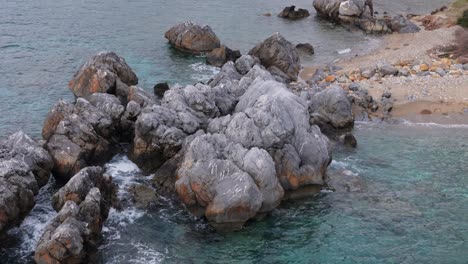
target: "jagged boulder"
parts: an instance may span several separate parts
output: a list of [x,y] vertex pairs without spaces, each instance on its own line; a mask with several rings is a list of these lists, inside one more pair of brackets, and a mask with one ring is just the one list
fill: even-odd
[[324,133],[330,135],[340,131],[353,129],[354,124],[354,120],[351,103],[345,91],[338,86],[334,86],[317,93],[311,98],[309,107],[310,117],[310,123],[319,126]]
[[298,77],[298,74],[301,68],[300,59],[297,51],[294,46],[281,35],[279,33],[275,33],[270,37],[250,50],[249,54],[256,57],[260,59],[262,65],[264,65],[267,69],[273,66],[282,71],[287,76],[289,81],[296,81]]
[[108,175],[104,174],[104,171],[101,167],[96,166],[92,167],[87,167],[82,169],[68,181],[66,185],[53,195],[52,200],[52,206],[58,212],[68,200],[74,201],[75,203],[80,204],[86,197],[92,188],[98,188],[109,207],[112,201],[115,191],[115,187],[112,182],[112,178]]
[[47,183],[53,165],[51,156],[40,146],[25,134],[20,131],[0,142],[0,232],[16,224],[31,210],[35,203],[34,198],[40,188]]
[[290,92],[284,84],[277,82],[271,74],[257,65],[253,67],[247,75],[239,81],[248,87],[244,94],[240,97],[233,114],[212,119],[208,124],[207,133],[199,133],[192,138],[184,149],[182,160],[177,171],[176,190],[182,201],[197,215],[206,217],[217,230],[240,229],[248,219],[259,217],[275,208],[280,203],[285,191],[292,192],[307,186],[324,184],[323,177],[331,158],[329,141],[320,131],[319,127],[310,125],[306,102]]
[[191,21],[186,22],[174,26],[165,33],[165,37],[176,49],[194,54],[198,54],[210,52],[217,48],[221,47],[220,41],[212,29],[207,25],[199,25]]
[[194,86],[180,87],[176,87],[166,92],[161,104],[145,108],[138,118],[135,124],[135,134],[130,155],[133,161],[145,170],[149,171],[153,171],[158,168],[168,159],[175,155],[180,149],[184,139],[206,125],[209,119],[219,115],[219,109],[216,105],[215,95],[209,85],[197,84]]
[[87,167],[71,178],[69,182],[56,193],[53,197],[52,203],[54,208],[58,213],[47,225],[38,243],[35,252],[34,259],[38,264],[63,263],[85,263],[89,254],[95,250],[104,221],[107,219],[110,207],[115,198],[116,187],[109,176],[104,175],[102,167]]
[[84,97],[93,93],[109,93],[114,94],[116,93],[117,83],[121,83],[129,86],[138,84],[138,79],[136,75],[128,65],[124,59],[113,52],[100,52],[85,63],[80,68],[75,74],[73,78],[69,83],[69,87],[77,97]]
[[100,164],[108,160],[113,154],[115,144],[123,140],[121,136],[126,134],[119,131],[122,131],[122,118],[127,111],[115,96],[108,94],[97,93],[86,96],[88,100],[79,97],[74,105],[61,100],[51,109],[44,123],[43,132],[43,136],[46,141],[45,147],[52,156],[54,163],[54,176],[67,180],[81,169],[87,166]]

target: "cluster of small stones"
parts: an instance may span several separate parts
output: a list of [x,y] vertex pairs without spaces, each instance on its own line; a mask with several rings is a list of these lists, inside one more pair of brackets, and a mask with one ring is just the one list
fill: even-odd
[[[382,83],[387,80],[399,80],[403,83],[412,82],[417,83],[425,78],[455,78],[468,75],[468,64],[460,64],[457,60],[446,58],[434,59],[432,61],[412,60],[401,61],[397,64],[388,64],[382,63],[371,67],[358,69],[350,72],[343,71],[342,67],[334,66],[327,66],[317,70],[311,79],[307,81],[307,86],[291,84],[289,87],[297,94],[305,90],[312,90],[323,89],[334,85],[338,85],[350,94],[351,101],[356,105],[368,110],[367,117],[372,117],[387,118],[393,107],[393,102],[390,91],[384,91],[379,101],[368,95],[367,85],[363,85],[368,82],[373,82]],[[429,92],[419,95],[417,91],[406,99],[413,100],[421,96],[431,96]],[[442,101],[448,99],[441,93],[439,96]],[[356,120],[360,120],[358,114]]]

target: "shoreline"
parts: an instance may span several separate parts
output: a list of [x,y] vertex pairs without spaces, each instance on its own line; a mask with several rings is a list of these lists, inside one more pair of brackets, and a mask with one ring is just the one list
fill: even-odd
[[[445,69],[448,75],[440,76],[433,73],[432,65],[440,66],[441,59],[436,56],[436,48],[452,44],[456,41],[455,32],[463,28],[454,24],[456,19],[463,7],[467,7],[468,3],[461,3],[455,2],[446,10],[429,17],[443,17],[445,24],[434,30],[426,30],[420,21],[426,16],[422,15],[411,19],[421,28],[421,32],[404,34],[396,33],[382,36],[379,48],[370,50],[367,54],[351,57],[347,56],[336,60],[333,65],[340,69],[334,73],[336,80],[331,83],[340,85],[343,89],[347,90],[350,83],[356,83],[365,88],[372,97],[377,99],[385,92],[390,92],[393,103],[393,107],[390,118],[403,118],[409,121],[444,123],[451,122],[455,124],[468,124],[468,69],[463,69],[459,72],[452,74],[453,64],[458,64],[457,60],[451,60]],[[364,69],[377,68],[382,65],[392,65],[399,69],[405,68],[411,71],[413,66],[427,64],[431,69],[427,69],[428,76],[414,72],[408,76],[384,76],[377,78],[350,78],[353,74],[358,73]],[[300,73],[301,80],[310,80],[318,70],[325,65],[305,66]],[[352,80],[339,80],[344,77]]]

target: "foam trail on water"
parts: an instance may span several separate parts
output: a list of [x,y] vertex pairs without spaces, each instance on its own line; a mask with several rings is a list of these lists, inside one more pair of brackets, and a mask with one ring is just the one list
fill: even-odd
[[219,68],[208,65],[202,62],[199,62],[188,65],[196,72],[192,74],[191,73],[191,78],[197,81],[204,82],[209,80],[210,79],[215,75],[219,73],[220,69]]
[[[133,184],[137,183],[135,176],[141,174],[142,172],[135,163],[129,160],[127,156],[119,154],[114,157],[110,162],[105,165],[106,172],[112,176],[113,180],[119,187],[117,196],[122,201],[129,197],[128,188]],[[132,206],[124,206],[124,210],[117,210],[114,208],[110,208],[108,219],[107,219],[103,228],[103,232],[109,240],[117,240],[120,238],[120,234],[119,230],[120,228],[133,223],[138,219],[144,216],[145,212]]]
[[30,259],[31,254],[34,252],[36,245],[42,234],[44,229],[51,218],[52,219],[56,214],[55,210],[52,208],[51,199],[53,192],[53,179],[51,176],[51,179],[47,185],[41,189],[39,193],[36,197],[36,204],[26,218],[22,221],[21,225],[8,231],[8,234],[15,237],[18,237],[20,245],[15,253],[14,253],[20,261],[17,263],[27,263]]

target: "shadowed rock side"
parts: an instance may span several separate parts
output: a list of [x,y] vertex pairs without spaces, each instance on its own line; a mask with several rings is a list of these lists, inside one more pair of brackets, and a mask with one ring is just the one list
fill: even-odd
[[124,59],[113,52],[100,52],[85,63],[80,68],[69,83],[69,87],[77,97],[84,97],[94,93],[110,93],[114,94],[119,82],[127,85],[136,85],[138,82],[138,78],[132,70],[127,64]]
[[211,28],[207,25],[199,25],[191,21],[187,21],[187,22],[179,24],[175,26],[170,29],[165,33],[165,37],[170,43],[175,48],[182,51],[187,52],[194,54],[200,54],[210,52],[215,49],[220,47],[220,41],[216,35]]
[[217,48],[207,54],[206,60],[208,64],[214,66],[218,67],[222,67],[226,62],[231,61],[235,62],[237,59],[241,57],[241,54],[239,50],[233,50],[223,45],[219,48]]
[[43,148],[22,132],[17,132],[6,139],[0,142],[0,233],[13,225],[18,224],[27,213],[31,210],[35,203],[34,197],[38,192],[39,188],[46,184],[48,181],[53,164],[52,159],[48,153]]
[[300,59],[297,51],[292,44],[288,41],[279,33],[275,33],[264,41],[256,46],[251,50],[249,51],[249,55],[255,56],[260,59],[262,65],[264,65],[269,71],[274,72],[279,70],[282,74],[287,81],[296,81],[301,68]]
[[53,198],[53,208],[59,212],[48,224],[37,245],[34,257],[37,264],[63,263],[84,263],[89,254],[94,251],[104,222],[106,220],[112,202],[115,195],[115,188],[110,177],[103,174],[103,169],[99,167],[87,167],[71,178],[69,182],[56,193]]

